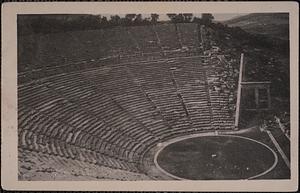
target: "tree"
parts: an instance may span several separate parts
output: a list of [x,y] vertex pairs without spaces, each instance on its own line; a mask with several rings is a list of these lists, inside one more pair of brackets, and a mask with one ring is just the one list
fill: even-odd
[[192,13],[183,13],[184,18],[184,22],[191,22],[193,15]]
[[116,15],[112,15],[110,18],[110,24],[114,26],[120,25],[121,20],[120,22],[121,19],[120,16]]
[[142,22],[143,22],[143,25],[147,25],[151,24],[151,23],[150,19],[151,20],[148,16],[147,18],[144,18]]
[[181,13],[175,16],[175,23],[183,23],[184,21],[184,17],[182,13]]
[[101,27],[107,27],[109,24],[108,19],[107,21],[107,17],[103,16],[105,17],[102,17],[101,22]]
[[133,20],[136,16],[136,14],[126,14],[125,17],[125,21],[127,25],[129,25],[133,23]]
[[143,18],[142,20],[142,15],[140,14],[138,14],[135,16],[134,23],[135,24],[137,25],[142,24]]
[[192,22],[202,24],[202,19],[198,17],[194,17]]
[[209,24],[213,22],[211,21],[215,18],[214,17],[211,13],[203,13],[202,15],[202,19],[205,24]]
[[176,19],[177,14],[172,13],[168,13],[167,15],[173,23],[174,21],[175,23]]
[[191,22],[192,16],[193,18],[193,14],[191,13],[181,13],[177,14],[173,13],[169,13],[166,15],[170,18],[171,22],[176,23],[177,23]]
[[152,24],[156,24],[159,18],[159,15],[155,13],[152,13],[151,16],[151,22]]

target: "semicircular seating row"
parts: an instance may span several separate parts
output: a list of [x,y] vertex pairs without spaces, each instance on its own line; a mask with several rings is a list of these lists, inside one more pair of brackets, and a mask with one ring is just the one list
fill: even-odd
[[[230,115],[222,107],[220,103],[226,104],[225,96],[217,95],[223,99],[213,98],[206,82],[206,72],[200,66],[199,61],[186,61],[177,61],[170,63],[164,62],[149,64],[141,69],[141,64],[123,65],[117,65],[95,69],[79,73],[72,73],[67,75],[52,77],[27,84],[19,87],[18,91],[19,97],[18,101],[19,107],[19,140],[20,147],[66,157],[126,170],[136,171],[144,152],[153,145],[172,137],[216,129],[231,129],[232,124]],[[208,102],[215,100],[219,103]],[[170,68],[176,69],[171,72]]]
[[20,84],[18,88],[18,114],[19,148],[63,157],[133,172],[143,172],[140,163],[145,152],[154,145],[170,138],[189,134],[215,130],[223,130],[232,129],[233,120],[227,108],[229,93],[216,91],[210,88],[224,83],[220,82],[209,83],[209,78],[217,78],[221,75],[216,74],[224,65],[216,58],[191,57],[193,58],[167,59],[147,62],[115,63],[104,65],[96,68],[60,74],[34,80],[24,84]]

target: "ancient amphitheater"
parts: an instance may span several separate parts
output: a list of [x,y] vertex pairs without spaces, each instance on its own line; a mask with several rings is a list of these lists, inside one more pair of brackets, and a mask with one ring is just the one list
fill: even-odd
[[116,27],[108,29],[21,36],[18,40],[18,98],[19,180],[90,180],[94,179],[109,180],[138,180],[169,179],[171,178],[154,168],[153,155],[159,145],[169,140],[186,136],[220,132],[235,132],[234,119],[240,55],[221,48],[214,39],[209,27],[197,25],[196,23],[179,23],[175,29],[174,24],[167,23],[149,26]]

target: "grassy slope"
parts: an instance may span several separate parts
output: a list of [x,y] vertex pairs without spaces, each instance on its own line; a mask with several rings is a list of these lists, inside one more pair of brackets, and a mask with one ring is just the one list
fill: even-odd
[[259,34],[269,35],[275,37],[286,40],[289,39],[289,15],[286,13],[255,13],[243,16],[229,20],[222,22],[230,26],[236,26],[240,27],[246,31],[250,33]]

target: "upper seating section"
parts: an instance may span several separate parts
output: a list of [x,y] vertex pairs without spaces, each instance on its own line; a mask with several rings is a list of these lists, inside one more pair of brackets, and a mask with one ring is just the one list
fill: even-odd
[[101,58],[111,54],[109,47],[110,42],[108,40],[104,35],[103,30],[94,30],[90,31],[78,31],[61,33],[43,34],[24,36],[20,36],[18,44],[19,66],[28,65],[35,69],[37,68],[41,68],[45,66],[49,66],[62,65],[67,63],[79,61],[83,61],[89,59]]
[[198,38],[198,25],[194,23],[178,23],[177,26],[178,30],[178,34],[180,34],[181,42],[182,42],[182,46],[188,48],[188,49],[192,49],[198,47],[199,43]]
[[161,50],[154,30],[152,26],[144,27],[146,26],[135,26],[128,28],[129,33],[130,32],[143,53],[154,52],[160,52]]
[[[113,55],[128,55],[138,52],[138,47],[139,47],[130,35],[130,34],[127,29],[128,28],[122,27],[114,27],[116,28],[112,28],[104,30],[104,37],[108,43],[108,45],[111,47],[105,48],[113,51]],[[101,42],[99,42],[99,44],[97,46],[101,47]]]
[[155,25],[155,29],[163,50],[174,50],[182,48],[178,40],[178,35],[174,24],[162,24],[160,25]]
[[[208,128],[210,119],[209,111],[205,111],[208,102],[201,103],[197,100],[207,98],[206,88],[203,84],[205,77],[201,69],[201,64],[193,59],[183,59],[179,61],[167,60],[145,64],[138,63],[122,64],[113,64],[95,69],[50,77],[19,86],[18,91],[18,110],[19,148],[26,149],[32,152],[38,152],[89,163],[134,172],[139,172],[139,161],[149,146],[171,137],[196,132]],[[180,72],[172,72],[176,67]]]
[[[53,75],[59,73],[69,72],[82,69],[82,68],[97,67],[107,60],[115,60],[119,62],[137,61],[154,60],[164,57],[177,57],[183,55],[189,55],[188,50],[181,50],[182,46],[180,42],[189,48],[196,47],[198,39],[196,35],[197,24],[179,24],[180,31],[176,29],[175,24],[158,24],[156,25],[121,27],[116,27],[104,29],[77,31],[72,31],[44,34],[18,35],[18,65],[19,83],[25,82],[29,79],[37,79]],[[198,53],[196,53],[190,51],[193,55]]]

